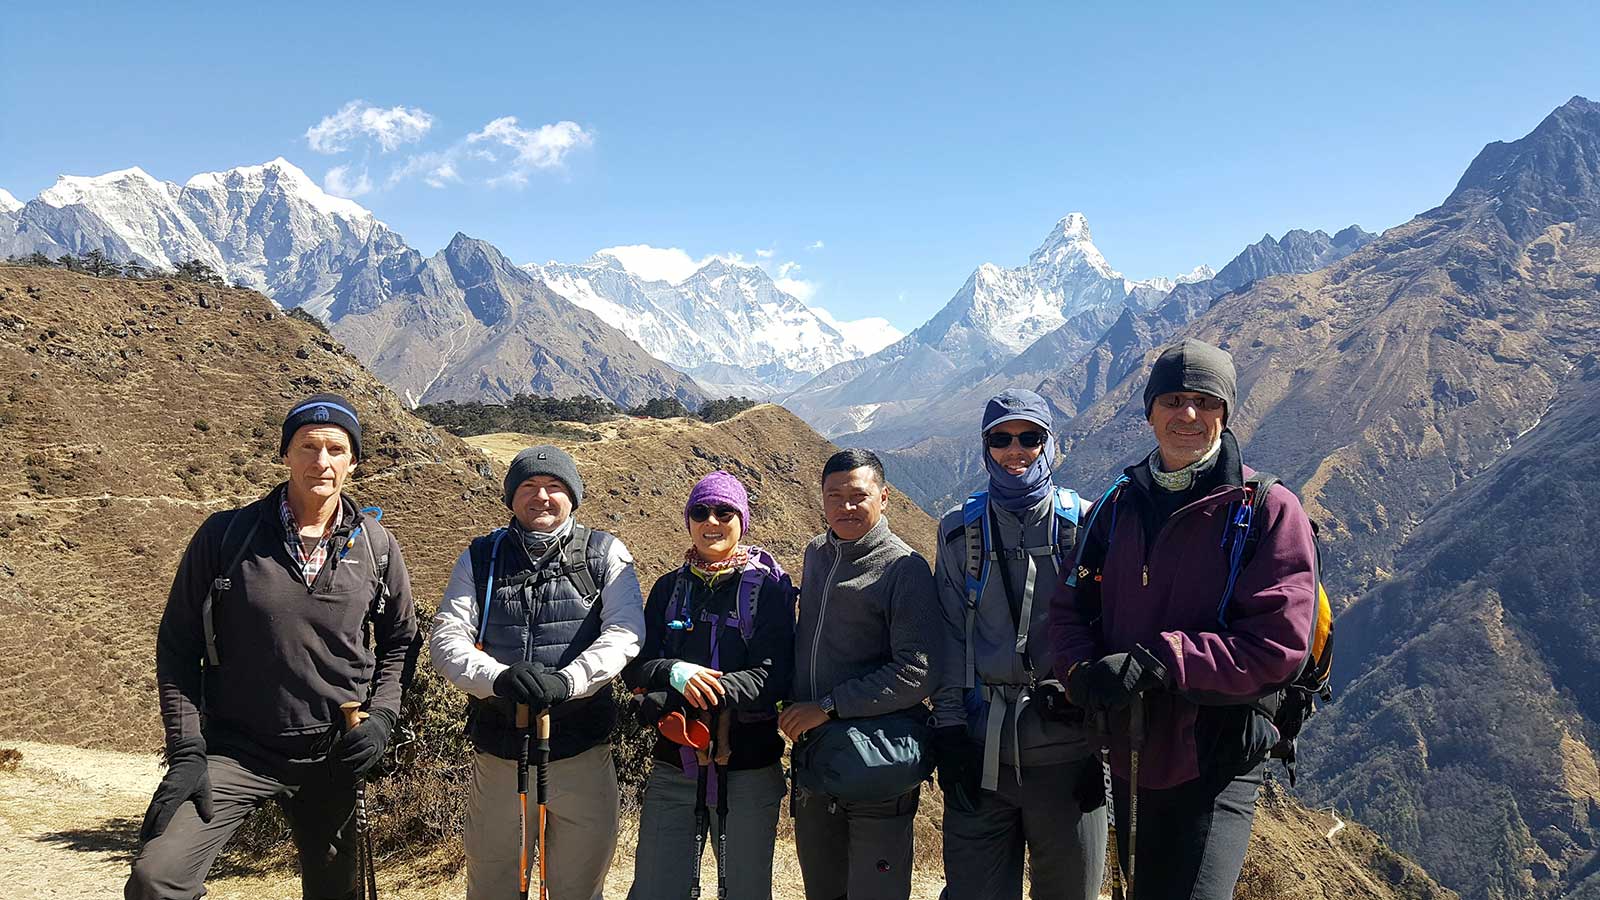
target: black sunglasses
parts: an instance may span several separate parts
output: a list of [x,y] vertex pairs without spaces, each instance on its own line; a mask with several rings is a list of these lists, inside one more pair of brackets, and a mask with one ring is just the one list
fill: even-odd
[[723,504],[712,506],[704,504],[695,504],[689,508],[689,518],[696,522],[706,522],[714,512],[718,519],[725,522],[737,516],[739,511],[734,507]]
[[1049,436],[1044,432],[1032,430],[1015,435],[1004,432],[993,432],[987,435],[986,439],[987,447],[995,449],[1004,449],[1011,445],[1013,437],[1025,448],[1032,449],[1039,447],[1045,443]]

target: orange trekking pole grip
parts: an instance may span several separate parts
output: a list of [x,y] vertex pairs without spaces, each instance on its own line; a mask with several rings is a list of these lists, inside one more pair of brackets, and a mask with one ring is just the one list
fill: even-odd
[[546,708],[540,712],[537,721],[537,780],[538,828],[538,854],[540,885],[540,900],[548,900],[547,860],[546,835],[548,788],[548,769],[551,752],[550,746],[551,724],[550,710]]
[[517,704],[515,708],[515,725],[521,736],[519,747],[517,774],[517,786],[519,802],[519,900],[527,900],[529,893],[529,873],[527,815],[529,746],[529,707],[525,704]]

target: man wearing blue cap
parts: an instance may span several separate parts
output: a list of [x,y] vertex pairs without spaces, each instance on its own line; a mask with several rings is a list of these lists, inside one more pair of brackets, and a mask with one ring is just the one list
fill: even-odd
[[[300,855],[303,897],[352,898],[356,891],[355,785],[382,757],[400,713],[401,697],[420,651],[409,577],[398,545],[374,517],[344,496],[343,487],[361,455],[361,425],[350,401],[334,394],[315,394],[292,407],[283,422],[280,450],[289,478],[264,497],[242,508],[213,514],[201,526],[183,554],[159,628],[155,664],[169,766],[147,810],[125,897],[134,900],[198,897],[212,862],[249,813],[269,800],[277,800],[289,818]],[[360,726],[345,732],[341,705],[361,701],[370,713]]]
[[1020,900],[1026,848],[1033,900],[1090,900],[1098,896],[1104,869],[1106,831],[1102,769],[1086,733],[1082,712],[1068,704],[1054,672],[1048,629],[1049,600],[1062,566],[1072,560],[1079,520],[1090,504],[1051,480],[1056,456],[1050,409],[1042,397],[1026,390],[1006,390],[988,401],[982,424],[982,456],[989,484],[941,518],[936,573],[943,615],[941,666],[933,695],[940,784],[945,796],[944,858],[949,897],[964,900]]

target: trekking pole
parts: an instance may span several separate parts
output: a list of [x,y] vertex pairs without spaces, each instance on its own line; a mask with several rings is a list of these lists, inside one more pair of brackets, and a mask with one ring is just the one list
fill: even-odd
[[696,845],[690,890],[690,900],[698,900],[701,896],[701,863],[707,841],[709,811],[707,803],[708,775],[711,759],[712,745],[705,750],[696,750],[697,774],[695,809]]
[[517,787],[519,802],[519,900],[527,900],[529,893],[529,877],[527,812],[529,749],[529,707],[524,704],[517,704],[515,710],[515,725],[521,737],[517,765]]
[[546,836],[548,792],[548,769],[551,753],[551,712],[547,708],[540,711],[537,721],[537,770],[538,842],[537,847],[539,864],[540,900],[548,900],[547,853]]
[[731,758],[731,724],[730,711],[724,707],[718,714],[714,762],[717,770],[717,825],[716,852],[718,875],[718,900],[727,900],[727,822],[729,810],[728,785],[728,763]]
[[1135,694],[1130,705],[1130,734],[1129,841],[1127,877],[1129,897],[1133,898],[1136,868],[1139,770],[1141,752],[1145,729],[1143,694]]
[[[365,779],[358,776],[355,783],[355,808],[357,856],[356,860],[358,881],[368,900],[376,900],[377,892],[370,830],[367,822]],[[354,730],[370,714],[362,710],[360,701],[352,701],[340,705],[346,732]]]
[[1102,746],[1095,757],[1100,762],[1107,815],[1108,835],[1107,848],[1111,857],[1110,875],[1112,900],[1126,900],[1124,885],[1126,881],[1119,851],[1120,838],[1116,815],[1109,749],[1110,727],[1108,713],[1094,713],[1096,732],[1102,739]]

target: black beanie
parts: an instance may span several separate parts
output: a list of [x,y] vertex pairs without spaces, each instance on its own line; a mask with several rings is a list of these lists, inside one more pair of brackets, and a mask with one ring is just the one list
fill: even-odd
[[353,406],[347,399],[339,395],[328,393],[317,393],[294,405],[285,417],[282,428],[279,456],[286,455],[292,438],[298,429],[310,425],[330,425],[342,428],[349,434],[354,458],[359,460],[361,456],[361,428]]
[[572,506],[575,511],[582,502],[584,486],[573,459],[567,453],[552,445],[541,445],[525,449],[517,454],[508,468],[503,487],[503,502],[510,509],[517,488],[526,480],[537,475],[551,476],[559,479],[567,485],[572,499]]
[[1228,352],[1208,343],[1193,339],[1185,339],[1164,349],[1153,364],[1143,397],[1146,417],[1150,416],[1155,399],[1161,394],[1184,391],[1205,393],[1221,398],[1225,404],[1223,414],[1225,423],[1235,404],[1236,390],[1236,372],[1232,357]]

